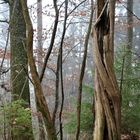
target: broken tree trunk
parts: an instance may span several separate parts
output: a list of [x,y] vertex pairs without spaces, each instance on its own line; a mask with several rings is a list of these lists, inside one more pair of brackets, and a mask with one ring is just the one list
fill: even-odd
[[116,79],[115,74],[113,67],[113,58],[114,52],[113,54],[114,48],[114,24],[115,4],[115,0],[98,0],[97,3],[97,19],[95,24],[93,28],[94,40],[94,46],[93,50],[94,54],[95,72],[95,121],[93,137],[94,140],[120,140],[120,118],[121,114],[120,101],[120,95],[119,90]]

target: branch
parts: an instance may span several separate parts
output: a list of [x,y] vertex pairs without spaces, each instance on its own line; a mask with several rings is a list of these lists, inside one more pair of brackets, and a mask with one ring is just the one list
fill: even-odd
[[58,6],[57,8],[56,0],[53,0],[54,2],[55,13],[56,13],[55,21],[53,30],[50,44],[47,54],[46,54],[43,66],[40,77],[40,81],[42,82],[43,78],[46,68],[48,61],[49,58],[52,51],[52,50],[54,43],[57,30],[59,15]]
[[135,17],[139,20],[140,20],[140,18],[132,11],[123,4],[122,3],[120,0],[118,0],[119,2],[120,3],[121,3],[124,8]]
[[1,0],[4,1],[0,3],[0,4],[4,4],[8,3],[9,5],[9,0]]
[[33,82],[29,75],[27,70],[24,65],[22,65],[23,69],[31,83],[33,84]]
[[78,43],[72,47],[68,52],[64,58],[63,61],[63,64],[67,58],[72,50],[80,44],[81,43]]
[[[2,61],[0,67],[2,69],[5,58],[7,50],[9,38],[10,31],[8,28],[7,41],[6,39],[6,44],[4,52],[4,57],[3,55]],[[14,5],[12,10],[12,14],[11,18],[12,20],[14,15],[16,4],[17,4],[17,0],[15,0]],[[8,21],[9,24],[9,29],[10,27],[11,23],[11,19],[9,23]]]
[[67,19],[79,6],[85,2],[87,1],[85,0],[83,1],[76,6],[75,6],[73,10],[71,10],[67,16]]
[[9,39],[9,29],[8,32],[7,37],[6,44],[3,57],[2,60],[0,67],[2,69],[5,58],[7,50],[8,43]]
[[9,24],[9,21],[7,20],[0,20],[0,22]]

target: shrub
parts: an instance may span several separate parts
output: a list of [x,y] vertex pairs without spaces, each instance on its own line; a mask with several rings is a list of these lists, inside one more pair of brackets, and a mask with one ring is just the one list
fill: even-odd
[[31,113],[31,109],[26,107],[24,106],[26,106],[26,102],[25,101],[21,99],[22,100],[17,100],[12,102],[8,104],[3,106],[0,108],[3,115],[0,120],[1,120],[0,123],[4,126],[5,126],[7,127],[2,129],[5,129],[10,128],[12,136],[16,138],[17,137],[20,135],[22,137],[26,137],[28,138],[32,136],[32,130]]

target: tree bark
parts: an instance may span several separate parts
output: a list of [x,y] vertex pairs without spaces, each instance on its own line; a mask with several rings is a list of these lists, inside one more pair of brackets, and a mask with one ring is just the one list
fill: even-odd
[[40,76],[42,68],[43,63],[42,50],[43,52],[42,48],[43,50],[42,46],[43,48],[42,43],[43,45],[42,40],[42,0],[37,0],[37,55],[38,61],[37,59],[38,63],[38,71]]
[[[25,39],[26,41],[26,26],[22,12],[20,2],[17,0],[10,0],[9,9],[10,7],[10,24],[9,22],[10,30],[10,38],[11,56],[11,87],[12,91],[11,92],[12,96],[12,100],[24,99],[27,103],[27,106],[25,107],[30,107],[30,98],[29,85],[28,74],[27,76],[28,70],[28,66],[27,53]],[[12,129],[15,126],[11,126],[11,131],[12,139],[21,140],[27,139],[31,140],[33,139],[33,135],[30,134],[30,136],[28,135],[24,135],[23,133],[22,137],[20,134],[16,134]],[[31,133],[32,127],[31,128],[27,128],[25,133]],[[30,130],[29,131],[29,132],[26,131]]]
[[114,46],[114,26],[115,4],[115,0],[98,0],[97,3],[97,19],[95,24],[93,28],[94,36],[94,46],[93,51],[94,55],[95,71],[95,123],[93,137],[94,140],[120,140],[120,119],[121,114],[120,101],[120,95],[115,74],[113,67],[113,58],[114,52],[113,54]]
[[[28,77],[26,73],[28,73],[28,62],[27,57],[25,40],[26,38],[26,27],[22,12],[20,2],[18,1],[11,0],[10,3],[10,38],[11,56],[11,79],[12,95],[14,100],[21,98],[22,98],[29,103],[29,84]],[[14,7],[14,11],[13,9]]]
[[[43,55],[42,57],[43,53],[43,49],[42,34],[42,0],[37,0],[37,49],[36,47],[37,51],[37,56],[38,72],[40,76],[41,74],[41,73],[43,62]],[[44,123],[43,125],[44,122],[42,121],[43,119],[42,120],[42,115],[38,117],[39,129],[39,139],[41,140],[45,140],[45,133],[43,127]],[[44,85],[42,84],[43,89],[45,87],[43,87]]]

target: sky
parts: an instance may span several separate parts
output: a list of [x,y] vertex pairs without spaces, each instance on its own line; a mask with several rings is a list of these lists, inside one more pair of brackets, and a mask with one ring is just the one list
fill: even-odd
[[[49,13],[47,11],[49,10],[47,6],[47,5],[51,5],[53,4],[53,0],[42,0],[43,17],[43,29],[50,29],[50,27],[51,27],[53,23],[53,19],[49,20],[51,19],[47,16],[45,15]],[[28,5],[30,12],[31,17],[34,29],[38,28],[37,27],[37,17],[36,19],[37,11],[37,0],[27,0],[28,4]],[[6,20],[9,16],[8,5],[4,4],[0,4],[0,20]],[[1,45],[2,44],[1,41],[2,40],[4,40],[4,43],[6,39],[4,34],[6,34],[8,26],[8,24],[0,23],[0,43],[0,47],[5,46],[5,45]],[[43,30],[44,32],[46,31],[44,30]]]

